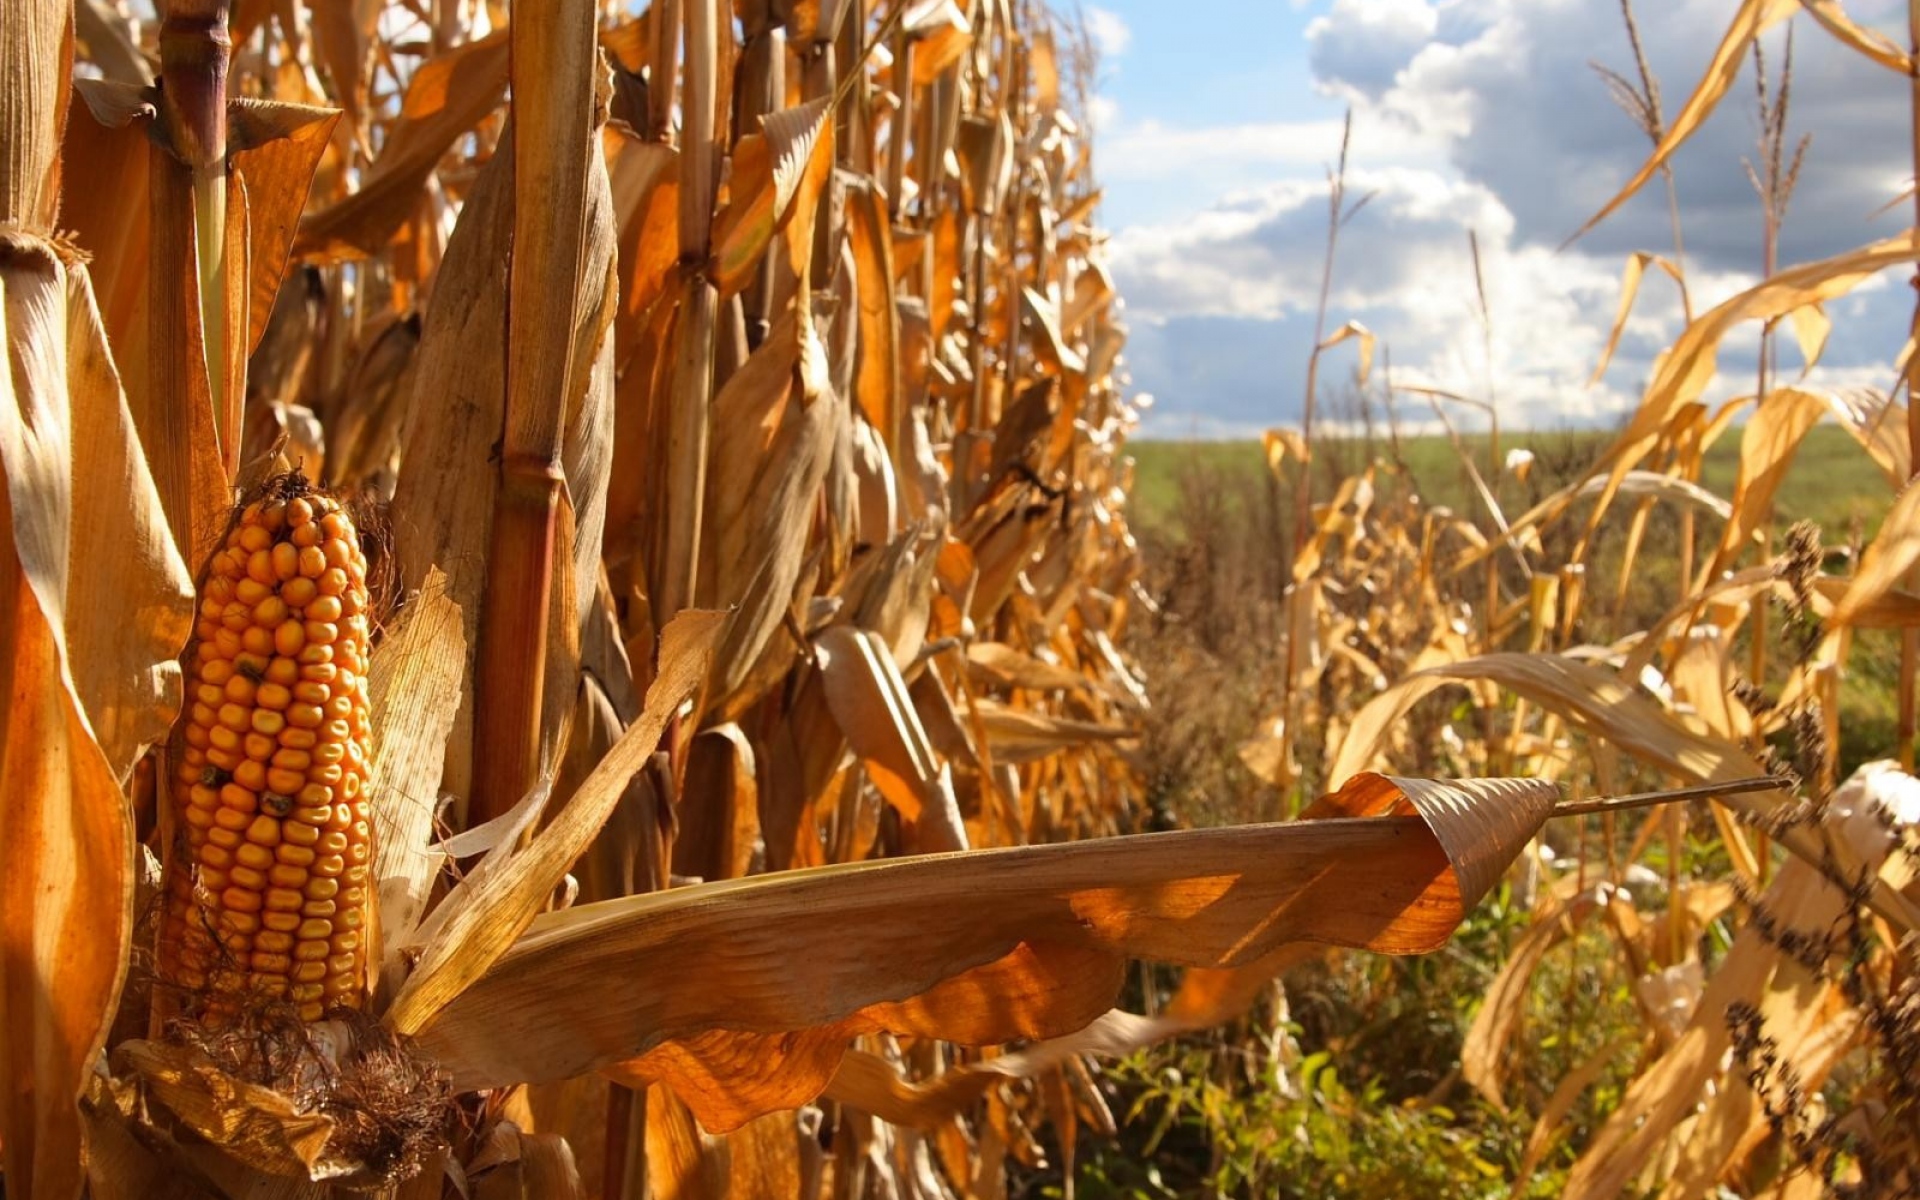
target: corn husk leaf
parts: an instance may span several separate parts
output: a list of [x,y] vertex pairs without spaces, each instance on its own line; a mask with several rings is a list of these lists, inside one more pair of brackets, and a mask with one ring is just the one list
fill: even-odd
[[351,1174],[357,1166],[330,1159],[326,1152],[335,1132],[335,1121],[323,1112],[302,1112],[285,1093],[233,1077],[193,1047],[134,1040],[115,1049],[115,1062],[140,1080],[149,1098],[163,1107],[191,1131],[257,1169],[275,1175],[316,1180]]
[[[8,616],[0,626],[0,654],[10,683],[0,704],[0,834],[13,865],[0,888],[0,935],[6,939],[0,1066],[11,1083],[0,1101],[0,1128],[9,1186],[29,1196],[73,1194],[80,1182],[78,1101],[88,1066],[103,1044],[124,977],[132,929],[132,826],[120,783],[144,748],[163,734],[179,697],[178,650],[190,626],[192,598],[187,574],[173,544],[104,343],[85,268],[65,268],[50,244],[16,234],[0,240],[0,342],[6,346],[7,370],[0,377],[0,504],[9,538],[0,565]],[[132,594],[152,605],[145,621],[129,622],[121,602]]]
[[817,638],[815,652],[828,708],[883,795],[918,831],[921,849],[929,851],[965,850],[968,843],[949,777],[938,761],[897,667],[878,635],[836,625]]

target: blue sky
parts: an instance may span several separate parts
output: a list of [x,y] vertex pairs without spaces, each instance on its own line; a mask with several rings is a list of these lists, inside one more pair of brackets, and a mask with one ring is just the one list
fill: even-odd
[[[1100,114],[1109,126],[1119,117],[1129,129],[1158,126],[1171,130],[1209,129],[1233,125],[1318,122],[1326,126],[1320,136],[1304,138],[1299,152],[1310,162],[1330,158],[1337,148],[1337,127],[1345,108],[1343,101],[1313,88],[1305,31],[1313,9],[1283,0],[1179,0],[1112,0],[1088,10],[1090,31],[1106,42],[1100,92],[1111,111]],[[1107,188],[1104,216],[1113,226],[1173,220],[1218,198],[1225,187],[1258,181],[1261,163],[1241,168],[1220,160],[1207,172],[1148,173],[1129,169],[1101,173]]]
[[[1380,335],[1397,379],[1495,399],[1509,423],[1545,427],[1608,423],[1633,403],[1656,354],[1680,329],[1680,305],[1672,288],[1649,283],[1607,376],[1587,385],[1613,315],[1624,259],[1635,250],[1673,253],[1663,194],[1653,189],[1569,251],[1556,247],[1634,171],[1649,149],[1643,134],[1612,104],[1590,61],[1631,73],[1630,47],[1612,0],[1106,0],[1079,9],[1105,54],[1094,124],[1114,272],[1125,300],[1133,387],[1156,397],[1143,426],[1147,436],[1236,436],[1297,418],[1325,228],[1325,171],[1337,153],[1342,114],[1354,110],[1351,189],[1375,198],[1343,233],[1330,322],[1359,319]],[[1783,263],[1825,256],[1900,231],[1908,213],[1873,214],[1910,180],[1905,80],[1844,51],[1804,18],[1797,19],[1792,131],[1813,135],[1783,239]],[[1759,206],[1743,171],[1757,131],[1751,70],[1677,160],[1689,276],[1697,309],[1753,284],[1760,264]],[[1888,385],[1912,297],[1892,272],[1834,308],[1835,336],[1809,383],[1832,387]],[[1670,117],[1692,89],[1734,9],[1732,0],[1640,0],[1635,7]],[[1735,396],[1751,372],[1753,333],[1730,341],[1717,396]],[[1901,0],[1847,0],[1855,18],[1905,35]],[[1477,235],[1493,317],[1490,357],[1475,298],[1468,232]],[[1776,36],[1766,46],[1776,71],[1784,45]]]

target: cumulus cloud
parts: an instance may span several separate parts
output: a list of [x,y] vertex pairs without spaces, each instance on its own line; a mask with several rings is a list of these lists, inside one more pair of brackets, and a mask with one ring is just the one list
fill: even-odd
[[[1585,387],[1602,342],[1617,281],[1612,271],[1584,258],[1558,260],[1545,248],[1507,249],[1513,218],[1487,188],[1425,170],[1355,171],[1350,194],[1372,197],[1342,230],[1331,306],[1332,320],[1358,319],[1389,343],[1396,380],[1480,395],[1494,378],[1504,406],[1542,424],[1599,419],[1628,402],[1617,386]],[[1311,346],[1328,214],[1325,188],[1295,181],[1232,196],[1186,222],[1124,230],[1113,242],[1114,267],[1134,330],[1130,353],[1136,384],[1161,398],[1149,424],[1155,432],[1185,434],[1196,419],[1247,427],[1298,417],[1305,358]],[[1467,230],[1479,235],[1492,336],[1483,337]],[[1650,289],[1645,321],[1671,303]]]
[[[1194,218],[1170,225],[1137,227],[1121,232],[1114,241],[1116,270],[1131,307],[1145,315],[1278,316],[1316,304],[1328,217],[1326,184],[1298,179],[1231,194]],[[1426,293],[1437,272],[1447,270],[1465,250],[1465,229],[1473,228],[1504,238],[1512,218],[1487,189],[1428,171],[1394,168],[1353,172],[1348,181],[1350,198],[1370,197],[1342,231],[1343,249],[1333,302],[1360,306],[1405,291],[1410,304]]]
[[[1671,252],[1664,192],[1656,185],[1568,252],[1557,246],[1628,178],[1651,149],[1645,135],[1612,105],[1589,59],[1632,74],[1631,54],[1615,6],[1582,0],[1334,0],[1308,27],[1310,61],[1320,87],[1355,105],[1353,194],[1374,196],[1342,233],[1330,317],[1366,322],[1390,350],[1395,379],[1496,398],[1507,420],[1538,426],[1604,421],[1629,407],[1682,323],[1677,293],[1651,275],[1603,382],[1587,386],[1614,315],[1624,257],[1636,249]],[[1338,153],[1338,121],[1174,129],[1141,122],[1102,138],[1102,171],[1112,183],[1194,172],[1222,181],[1210,205],[1118,232],[1113,262],[1135,332],[1129,351],[1137,386],[1159,397],[1147,428],[1161,434],[1240,432],[1298,416],[1328,218],[1322,166]],[[1907,182],[1904,82],[1847,52],[1811,24],[1796,35],[1791,129],[1814,134],[1782,242],[1783,262],[1823,257],[1899,230],[1907,214],[1870,215]],[[1760,262],[1759,208],[1740,161],[1756,155],[1751,68],[1676,163],[1690,280],[1696,311],[1754,284]],[[1887,385],[1912,302],[1892,273],[1835,307],[1836,329],[1815,383]],[[1677,111],[1729,20],[1724,0],[1672,0],[1639,12],[1669,119]],[[1729,339],[1714,397],[1751,387],[1758,327]],[[1898,0],[1854,0],[1848,11],[1870,23],[1894,20]],[[1467,232],[1477,235],[1491,334],[1482,325]],[[1769,41],[1768,64],[1777,73],[1783,47]],[[1789,338],[1779,365],[1799,371]]]
[[1425,0],[1336,0],[1329,13],[1315,18],[1305,28],[1311,63],[1316,73],[1339,82],[1365,97],[1377,99],[1384,95],[1414,56],[1432,40],[1438,29],[1438,11]]
[[1082,10],[1087,32],[1102,59],[1110,62],[1125,54],[1131,42],[1132,36],[1131,29],[1120,15],[1104,8],[1089,5]]
[[[1337,158],[1343,126],[1339,119],[1235,123],[1193,127],[1147,119],[1110,129],[1100,144],[1100,175],[1109,184],[1168,179],[1200,173],[1226,187],[1271,180],[1277,175],[1320,181],[1325,164]],[[1402,124],[1369,118],[1356,124],[1355,141],[1372,161],[1388,161],[1402,165],[1440,161],[1430,141]]]
[[[1363,42],[1373,23],[1343,12],[1344,0],[1322,20],[1330,24],[1312,61],[1322,85],[1376,106],[1382,116],[1443,141],[1454,167],[1496,192],[1514,213],[1520,240],[1555,246],[1614,194],[1651,150],[1646,135],[1612,104],[1591,65],[1595,61],[1633,75],[1630,49],[1615,6],[1579,0],[1455,0],[1433,7],[1436,29],[1451,23],[1454,37],[1438,33],[1397,71],[1389,88],[1378,91],[1378,58]],[[1899,215],[1871,216],[1908,178],[1905,84],[1809,25],[1795,39],[1791,129],[1813,133],[1781,247],[1788,261],[1824,257],[1899,229]],[[1759,208],[1741,161],[1757,157],[1751,76],[1745,77],[1674,161],[1688,250],[1718,269],[1753,269],[1761,260]],[[1642,5],[1641,22],[1652,68],[1663,83],[1663,107],[1670,120],[1698,79],[1729,18],[1722,0],[1673,0],[1655,10]],[[1591,250],[1616,254],[1672,244],[1663,192],[1655,186],[1587,238]],[[1849,6],[1862,19],[1886,18],[1892,10],[1885,0]],[[1770,70],[1778,81],[1784,39],[1774,36],[1768,43]],[[1357,42],[1361,48],[1344,56],[1334,51]]]

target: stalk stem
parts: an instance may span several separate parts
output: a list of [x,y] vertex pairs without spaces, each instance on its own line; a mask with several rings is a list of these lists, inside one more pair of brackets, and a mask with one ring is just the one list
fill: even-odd
[[515,210],[508,287],[508,351],[500,462],[475,671],[475,771],[468,820],[472,826],[500,816],[537,784],[553,747],[542,747],[548,726],[546,708],[566,700],[545,695],[546,662],[553,620],[574,621],[574,613],[552,611],[558,518],[565,489],[562,452],[587,214],[589,166],[598,149],[593,126],[593,77],[579,65],[594,62],[595,6],[588,0],[564,0],[535,21],[516,21],[511,28]]
[[163,121],[174,152],[192,171],[198,299],[204,362],[215,426],[229,472],[238,465],[239,416],[228,395],[228,352],[226,223],[227,205],[227,80],[231,47],[228,0],[177,0],[168,6],[159,33]]
[[1616,812],[1657,806],[1682,801],[1788,789],[1796,785],[1795,779],[1776,776],[1765,776],[1720,783],[1709,783],[1673,789],[1564,803],[1555,807],[1552,817],[1574,816]]
[[[1897,733],[1898,759],[1903,769],[1911,772],[1914,767],[1914,745],[1916,730],[1916,705],[1915,676],[1920,657],[1920,631],[1906,629],[1901,632],[1899,677],[1897,688]],[[1920,0],[1909,0],[1909,47],[1911,156],[1916,177],[1920,177]],[[1920,408],[1914,383],[1914,366],[1910,363],[1905,380],[1911,469],[1920,470]],[[1920,338],[1920,278],[1915,278],[1916,296],[1910,336]],[[1912,589],[1920,579],[1920,569],[1908,572],[1907,585]],[[1916,223],[1920,223],[1920,189],[1915,196]]]

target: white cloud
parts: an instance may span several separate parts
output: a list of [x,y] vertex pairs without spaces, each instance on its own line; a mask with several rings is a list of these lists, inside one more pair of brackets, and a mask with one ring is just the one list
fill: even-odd
[[[1174,179],[1203,173],[1223,188],[1270,181],[1278,177],[1322,182],[1325,169],[1338,158],[1343,123],[1337,119],[1180,126],[1149,119],[1130,124],[1104,124],[1099,151],[1101,176],[1110,183]],[[1418,130],[1368,114],[1356,115],[1354,141],[1369,161],[1414,166],[1438,166],[1444,162],[1444,144]]]
[[[1209,209],[1177,223],[1129,228],[1113,241],[1114,264],[1133,309],[1152,318],[1178,315],[1274,317],[1308,308],[1316,303],[1328,213],[1325,181],[1294,180],[1229,194]],[[1504,238],[1512,219],[1486,189],[1421,169],[1391,168],[1352,171],[1348,183],[1351,198],[1373,197],[1342,232],[1343,252],[1333,300],[1344,305],[1371,306],[1389,298],[1422,304],[1439,257],[1450,259],[1465,251],[1465,228]]]
[[1316,73],[1328,74],[1320,68],[1323,61],[1334,64],[1343,83],[1361,95],[1376,98],[1383,94],[1420,50],[1430,42],[1438,30],[1438,11],[1428,0],[1336,0],[1328,13],[1310,20],[1304,32]]
[[[1626,252],[1670,249],[1665,198],[1656,185],[1567,253],[1556,246],[1631,175],[1650,149],[1644,135],[1611,103],[1589,60],[1633,67],[1617,7],[1588,0],[1335,0],[1308,28],[1317,85],[1355,104],[1351,195],[1376,194],[1340,236],[1328,323],[1357,319],[1377,332],[1396,381],[1498,399],[1502,420],[1543,428],[1608,420],[1629,408],[1682,323],[1678,295],[1663,276],[1649,275],[1605,378],[1588,387],[1615,313]],[[1143,425],[1151,435],[1240,434],[1299,416],[1328,218],[1325,169],[1338,153],[1339,121],[1277,121],[1182,127],[1129,116],[1100,126],[1100,176],[1111,185],[1186,198],[1113,236],[1114,269],[1133,329],[1128,355],[1136,385],[1160,397]],[[1911,211],[1869,216],[1909,179],[1904,81],[1853,57],[1805,20],[1795,40],[1791,129],[1814,134],[1782,245],[1782,262],[1825,257],[1898,230]],[[1751,67],[1677,162],[1693,310],[1701,311],[1756,282],[1760,212],[1740,162],[1756,153]],[[1887,386],[1911,313],[1904,272],[1895,270],[1828,306],[1835,330],[1813,384]],[[1640,20],[1671,116],[1686,98],[1729,19],[1725,0],[1674,0],[1640,6]],[[1751,390],[1759,329],[1749,323],[1726,338],[1712,400]],[[1475,231],[1492,319],[1490,346],[1480,323],[1468,232]],[[1901,16],[1898,0],[1855,0],[1848,10],[1864,22]],[[1324,414],[1352,360],[1341,348],[1322,371]],[[1431,419],[1421,401],[1403,398],[1405,420]],[[1799,356],[1784,337],[1781,370],[1799,373]],[[1782,61],[1782,46],[1767,44],[1770,68]]]
[[[1389,346],[1396,380],[1481,396],[1492,379],[1504,409],[1536,425],[1596,419],[1624,407],[1627,396],[1614,385],[1589,390],[1585,383],[1603,343],[1617,281],[1614,270],[1582,256],[1562,260],[1541,247],[1512,248],[1513,218],[1489,190],[1430,170],[1356,170],[1349,179],[1350,195],[1373,194],[1373,199],[1341,231],[1329,320],[1360,319]],[[1125,230],[1113,239],[1113,266],[1135,326],[1134,369],[1137,381],[1164,399],[1147,424],[1154,432],[1180,432],[1198,417],[1268,423],[1294,417],[1317,302],[1327,217],[1326,187],[1302,181],[1233,196],[1184,222]],[[1478,234],[1493,329],[1489,364],[1478,315],[1468,229]],[[1649,287],[1643,321],[1678,308]]]
[[[1636,248],[1671,252],[1665,199],[1657,185],[1567,252],[1556,246],[1631,175],[1650,149],[1644,135],[1611,104],[1589,60],[1632,71],[1616,6],[1583,0],[1336,0],[1307,27],[1317,86],[1354,104],[1352,194],[1378,193],[1341,236],[1329,321],[1362,320],[1390,351],[1394,378],[1497,399],[1505,421],[1545,427],[1602,420],[1629,407],[1682,322],[1677,295],[1661,276],[1648,278],[1604,381],[1587,386],[1615,313],[1624,257]],[[1297,417],[1327,222],[1324,168],[1338,154],[1339,121],[1304,121],[1179,127],[1139,120],[1102,125],[1100,172],[1109,185],[1182,191],[1186,204],[1114,235],[1113,264],[1135,330],[1129,352],[1136,384],[1160,397],[1146,428],[1157,434],[1252,429]],[[1814,133],[1782,243],[1783,262],[1821,258],[1898,230],[1910,212],[1869,216],[1909,178],[1901,78],[1866,65],[1805,20],[1796,34],[1792,130]],[[1695,312],[1752,285],[1759,258],[1759,210],[1740,162],[1755,155],[1751,67],[1676,162]],[[1911,305],[1896,271],[1828,307],[1837,324],[1816,384],[1888,383]],[[1638,8],[1670,119],[1698,78],[1730,15],[1725,0],[1674,0]],[[1757,326],[1728,337],[1712,399],[1751,389]],[[1490,356],[1483,337],[1466,234],[1477,233],[1492,323]],[[1855,0],[1855,19],[1885,23],[1902,14],[1898,0]],[[1789,338],[1779,351],[1782,370],[1800,369]],[[1777,70],[1783,47],[1769,43],[1768,64]]]
[[1121,118],[1119,103],[1106,95],[1096,94],[1089,99],[1089,123],[1095,131],[1104,131],[1113,127]]
[[[1379,54],[1367,45],[1375,25],[1336,6],[1323,21],[1338,22],[1318,46],[1312,63],[1324,87],[1354,98],[1362,110],[1441,140],[1455,169],[1495,190],[1514,212],[1522,239],[1554,246],[1624,185],[1651,148],[1644,134],[1610,102],[1593,63],[1634,75],[1628,41],[1615,6],[1580,0],[1452,0],[1438,7],[1436,32],[1379,91]],[[1869,65],[1807,21],[1795,43],[1791,132],[1813,134],[1784,235],[1783,256],[1789,260],[1823,257],[1897,230],[1899,215],[1873,224],[1867,218],[1910,174],[1903,79]],[[1724,269],[1750,268],[1761,261],[1759,209],[1741,162],[1756,155],[1751,68],[1674,159],[1689,251]],[[1663,6],[1640,5],[1641,30],[1670,120],[1699,78],[1730,17],[1725,0],[1672,0]],[[1613,254],[1672,244],[1663,193],[1652,186],[1588,238],[1588,247]],[[1769,66],[1777,79],[1784,45],[1777,36],[1767,44]],[[1885,17],[1887,5],[1854,5],[1860,18]]]
[[1083,11],[1087,32],[1102,59],[1110,63],[1125,54],[1131,42],[1132,36],[1131,29],[1120,15],[1104,8],[1089,5]]

